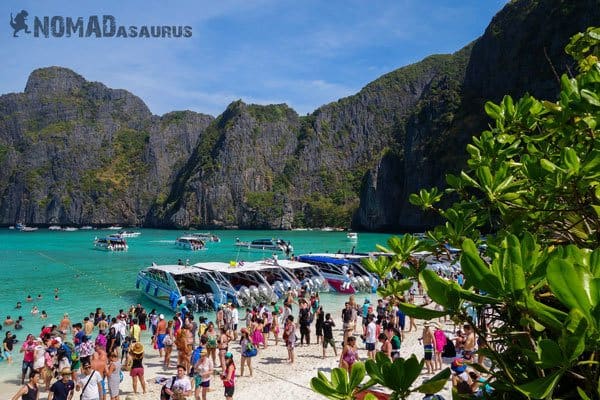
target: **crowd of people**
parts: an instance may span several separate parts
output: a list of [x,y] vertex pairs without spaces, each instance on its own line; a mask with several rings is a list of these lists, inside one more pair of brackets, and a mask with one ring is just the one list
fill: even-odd
[[[255,377],[253,358],[259,357],[271,346],[284,345],[287,349],[287,363],[296,363],[295,348],[317,344],[319,357],[326,358],[330,348],[340,367],[350,371],[354,363],[360,360],[359,350],[366,349],[366,357],[374,359],[379,351],[392,360],[400,357],[402,343],[410,332],[418,335],[416,322],[403,314],[395,300],[379,299],[373,305],[368,297],[359,305],[351,295],[342,310],[325,310],[317,293],[302,291],[298,293],[288,292],[281,303],[262,304],[246,309],[242,317],[234,304],[225,304],[216,313],[214,321],[208,321],[206,317],[195,315],[184,308],[169,318],[155,310],[148,312],[139,304],[108,317],[100,307],[79,321],[72,321],[66,313],[57,325],[47,324],[38,335],[29,334],[18,351],[23,354],[21,382],[22,386],[11,399],[36,399],[39,391],[48,391],[48,399],[59,400],[71,399],[72,393],[81,392],[81,400],[119,400],[124,373],[130,375],[133,394],[148,392],[144,357],[149,351],[159,355],[164,371],[177,370],[173,377],[162,382],[161,399],[179,400],[189,398],[206,400],[209,392],[222,385],[226,400],[234,397],[236,377]],[[444,363],[450,364],[453,372],[452,382],[461,394],[490,389],[486,381],[472,369],[468,369],[478,345],[473,328],[467,324],[449,337],[443,323],[425,321],[419,340],[423,347],[424,374],[432,374],[442,369]],[[3,356],[12,363],[16,337],[7,330],[3,344]],[[342,341],[338,346],[334,332],[338,315],[341,321]],[[415,302],[416,291],[410,290],[406,301]],[[8,316],[4,327],[11,327],[15,322]],[[425,303],[429,301],[424,293],[420,295]],[[236,364],[234,353],[238,353],[240,361]],[[218,375],[221,385],[214,384]]]

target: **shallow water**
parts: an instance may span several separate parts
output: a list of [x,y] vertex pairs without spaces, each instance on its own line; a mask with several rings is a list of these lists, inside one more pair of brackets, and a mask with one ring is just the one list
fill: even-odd
[[[115,231],[102,230],[66,232],[41,229],[34,232],[21,232],[2,228],[0,232],[0,270],[3,283],[0,292],[0,317],[3,321],[8,314],[15,320],[20,314],[25,320],[22,331],[13,331],[21,341],[29,332],[38,335],[42,326],[48,323],[58,324],[64,313],[69,312],[72,321],[78,321],[101,306],[107,314],[116,314],[119,309],[127,309],[129,305],[140,303],[150,310],[155,307],[159,312],[172,313],[145,298],[135,287],[136,273],[153,262],[160,264],[174,264],[179,259],[192,263],[208,261],[253,261],[271,257],[272,252],[238,250],[233,245],[237,237],[243,241],[264,238],[279,237],[292,243],[296,255],[313,252],[325,252],[350,251],[354,245],[356,252],[376,251],[376,244],[385,245],[391,234],[359,233],[359,241],[349,241],[344,232],[300,231],[248,231],[234,230],[213,232],[221,238],[220,243],[209,243],[205,249],[194,252],[175,248],[174,240],[184,232],[170,230],[140,229],[141,237],[127,239],[130,249],[126,252],[104,252],[93,249],[93,238],[107,235]],[[347,295],[323,294],[321,298],[326,312],[340,312]],[[18,373],[22,358],[17,346],[14,352],[14,365],[8,366],[6,362],[0,362],[0,378],[13,377]],[[29,313],[34,305],[48,313],[48,319],[44,320]],[[22,301],[22,309],[15,309],[16,301]],[[28,295],[32,296],[33,302],[25,302]],[[58,287],[58,301],[53,298]],[[6,327],[0,333],[4,339]],[[41,300],[36,299],[39,293],[43,296]]]

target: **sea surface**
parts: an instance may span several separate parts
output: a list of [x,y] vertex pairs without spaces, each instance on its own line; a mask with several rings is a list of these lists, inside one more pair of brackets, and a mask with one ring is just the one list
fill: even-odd
[[[211,232],[221,237],[221,242],[207,244],[205,249],[193,252],[176,248],[174,244],[177,237],[183,235],[184,231],[150,229],[134,229],[143,233],[138,238],[128,238],[129,250],[125,252],[106,252],[93,249],[94,237],[102,237],[115,232],[107,230],[51,231],[44,229],[32,232],[21,232],[4,228],[0,232],[0,278],[2,282],[0,293],[0,321],[4,320],[9,314],[15,321],[19,315],[24,317],[23,330],[13,331],[21,341],[29,332],[38,335],[43,325],[50,323],[58,324],[64,313],[69,313],[72,322],[80,321],[97,307],[102,307],[107,314],[113,315],[133,304],[142,303],[149,311],[154,308],[168,315],[172,312],[157,305],[146,298],[135,288],[136,273],[153,262],[160,264],[175,264],[179,259],[193,263],[209,261],[253,261],[272,257],[272,252],[240,250],[234,246],[236,238],[245,241],[264,238],[281,238],[292,243],[296,255],[318,252],[350,252],[354,246],[356,252],[376,251],[376,244],[385,245],[391,234],[359,233],[357,242],[348,240],[345,232],[309,231],[259,231],[229,230]],[[325,294],[321,296],[325,312],[338,312],[349,296],[333,294]],[[22,355],[18,353],[19,343],[14,354],[14,365],[8,366],[6,362],[0,362],[0,378],[15,377],[20,367]],[[48,314],[47,321],[31,314],[31,310],[34,305]],[[22,309],[14,309],[18,301],[22,302]],[[6,328],[2,328],[0,338],[4,338]],[[32,302],[25,301],[28,295],[34,298]],[[58,301],[53,297],[58,288]],[[209,320],[214,316],[208,313]]]

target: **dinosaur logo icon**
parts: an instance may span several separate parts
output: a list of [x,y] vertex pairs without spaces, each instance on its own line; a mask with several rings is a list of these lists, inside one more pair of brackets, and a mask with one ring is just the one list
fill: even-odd
[[28,26],[26,22],[26,19],[28,15],[28,11],[23,10],[17,14],[14,18],[11,12],[10,26],[14,29],[13,36],[18,38],[17,33],[22,30],[26,33],[32,33],[28,30]]

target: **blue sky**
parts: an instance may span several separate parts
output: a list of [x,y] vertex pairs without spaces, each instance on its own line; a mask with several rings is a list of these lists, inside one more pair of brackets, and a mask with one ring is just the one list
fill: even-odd
[[[6,21],[0,28],[0,52],[1,58],[0,93],[23,92],[29,73],[36,68],[56,65],[70,68],[92,81],[99,81],[110,87],[126,89],[144,100],[152,112],[159,115],[169,111],[186,109],[216,115],[220,114],[230,102],[237,99],[256,104],[287,103],[303,116],[324,104],[355,93],[382,74],[418,61],[431,54],[453,53],[481,35],[493,16],[506,4],[506,0],[420,0],[324,1],[310,0],[206,1],[178,0],[169,2],[153,0],[53,1],[10,0],[1,2],[0,13]],[[28,23],[31,30],[35,16],[88,17],[92,15],[113,15],[118,25],[188,25],[192,27],[192,38],[37,38],[21,33],[19,38],[12,38],[13,31],[8,23],[11,13],[17,14],[22,8],[29,12]]]

